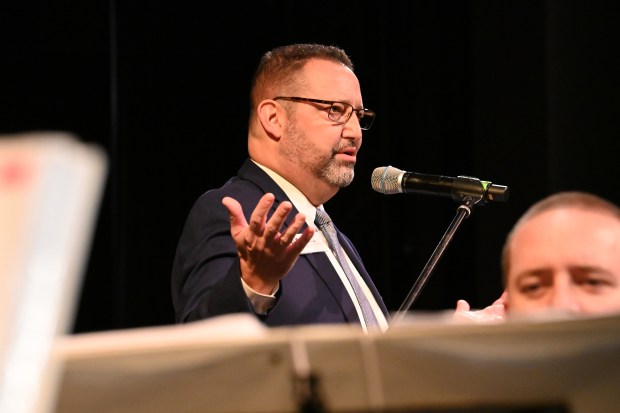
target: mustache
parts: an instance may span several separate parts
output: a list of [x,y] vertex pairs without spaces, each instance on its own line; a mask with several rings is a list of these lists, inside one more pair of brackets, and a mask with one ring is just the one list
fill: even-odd
[[354,149],[356,153],[359,149],[359,146],[357,145],[353,142],[349,141],[349,142],[344,144],[340,144],[333,148],[334,155],[335,154],[341,152],[347,149]]

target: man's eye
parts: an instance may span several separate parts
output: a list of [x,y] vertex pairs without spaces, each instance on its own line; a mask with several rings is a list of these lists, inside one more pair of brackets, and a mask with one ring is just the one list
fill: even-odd
[[532,297],[536,297],[542,294],[544,294],[545,288],[549,286],[548,281],[537,276],[526,276],[528,277],[523,277],[517,285],[518,289],[521,294],[526,295]]
[[594,292],[595,291],[601,291],[606,288],[616,288],[617,284],[616,277],[608,271],[605,271],[601,269],[583,268],[580,268],[571,270],[571,274],[575,283]]
[[541,285],[538,283],[527,283],[529,284],[524,284],[520,286],[520,291],[525,294],[530,294],[534,293],[540,289]]
[[583,281],[582,285],[590,290],[595,291],[600,291],[607,287],[614,288],[613,283],[608,280],[604,278],[590,277]]
[[342,116],[346,114],[347,107],[345,105],[338,103],[333,103],[331,109],[334,113],[336,113],[340,116]]

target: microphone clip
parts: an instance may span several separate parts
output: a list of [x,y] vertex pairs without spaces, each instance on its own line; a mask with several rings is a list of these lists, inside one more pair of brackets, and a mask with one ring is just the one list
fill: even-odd
[[481,180],[477,178],[466,176],[457,176],[454,180],[454,184],[451,191],[451,198],[455,201],[462,204],[470,206],[473,205],[486,205],[494,194],[489,193],[489,189],[493,188],[491,182]]

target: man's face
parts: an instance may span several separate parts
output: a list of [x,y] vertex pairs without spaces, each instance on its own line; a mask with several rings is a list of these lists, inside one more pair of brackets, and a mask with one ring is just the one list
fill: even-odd
[[[357,153],[361,145],[362,132],[355,114],[345,123],[339,125],[328,118],[329,105],[308,103],[293,103],[295,114],[289,121],[286,130],[286,140],[280,147],[281,156],[302,170],[311,171],[312,176],[334,187],[342,188],[348,185],[353,179]],[[348,68],[336,63],[319,60],[308,62],[304,70],[308,81],[302,97],[346,102],[356,108],[362,107],[360,86],[356,76]]]
[[602,314],[620,312],[620,220],[605,213],[576,208],[562,208],[546,211],[524,223],[515,233],[510,246],[510,266],[507,276],[508,308],[509,314],[529,314],[550,311],[586,314]]

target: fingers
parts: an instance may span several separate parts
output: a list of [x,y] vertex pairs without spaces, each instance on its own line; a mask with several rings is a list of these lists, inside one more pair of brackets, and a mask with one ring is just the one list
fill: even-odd
[[286,252],[291,255],[296,256],[300,255],[303,250],[308,243],[312,238],[314,234],[314,229],[308,226],[294,242],[288,244],[286,248]]
[[[224,197],[221,202],[227,209],[230,215],[231,227],[231,233],[235,236],[242,233],[245,234],[244,239],[247,244],[251,243],[255,237],[262,237],[265,231],[265,227],[267,214],[272,206],[275,199],[274,194],[268,193],[261,197],[250,217],[249,223],[246,221],[241,204],[236,200],[230,197]],[[274,230],[277,232],[279,226]],[[273,229],[271,235],[273,237]],[[279,225],[281,225],[282,219]],[[287,212],[284,216],[286,217]],[[290,212],[290,204],[289,209]]]
[[505,303],[507,300],[507,296],[508,294],[506,290],[504,290],[501,295],[494,303],[495,304],[505,304]]
[[[279,233],[283,223],[292,209],[292,204],[287,201],[283,201],[277,208],[265,226],[265,237],[269,240],[274,240],[278,241],[282,240],[283,243],[290,243],[292,240],[296,232],[291,234],[290,228],[284,233],[280,235]],[[284,236],[288,234],[288,237]]]
[[264,242],[268,244],[272,243],[286,248],[292,243],[296,235],[305,223],[305,216],[299,213],[295,216],[291,224],[284,230],[280,232],[285,221],[292,210],[294,206],[288,201],[284,201],[280,203],[268,221],[267,215],[275,200],[273,194],[265,194],[260,200],[251,217],[249,225],[250,229],[255,236],[264,238]]
[[268,193],[261,197],[250,218],[249,226],[251,230],[255,235],[262,236],[264,231],[267,214],[272,206],[275,199],[274,194]]
[[495,300],[491,306],[492,307],[496,309],[495,312],[498,316],[504,317],[508,310],[508,294],[506,290],[504,290],[501,295],[497,300]]
[[282,232],[279,239],[280,243],[287,246],[293,242],[294,238],[305,223],[305,216],[299,212],[294,218],[290,225]]
[[502,303],[504,308],[504,312],[507,314],[509,311],[509,296],[507,291],[505,289],[504,291],[500,298],[501,302]]
[[501,300],[498,299],[494,304],[481,310],[471,310],[470,305],[464,300],[458,300],[457,305],[452,317],[452,320],[458,323],[495,323],[505,321],[505,309],[503,303],[497,303]]
[[305,223],[305,215],[297,213],[286,228],[282,228],[293,208],[292,202],[282,201],[268,219],[268,214],[276,200],[273,194],[267,194],[263,195],[250,215],[249,222],[245,219],[242,207],[239,202],[229,197],[224,197],[221,202],[228,210],[230,217],[231,233],[236,245],[240,261],[241,274],[246,283],[257,291],[272,291],[274,286],[288,273],[314,234],[314,229],[308,226],[299,234]]
[[463,300],[458,300],[457,303],[455,312],[465,312],[470,310],[470,306],[467,301]]
[[495,304],[489,307],[488,306],[487,312],[492,315],[496,317],[503,318],[505,315],[505,308],[503,304]]
[[[267,193],[261,197],[250,217],[249,224],[246,220],[240,203],[231,197],[223,197],[222,204],[228,209],[231,223],[231,232],[240,246],[252,248],[273,248],[281,250],[288,248],[295,239],[295,237],[305,224],[305,216],[299,212],[294,218],[290,225],[280,233],[282,227],[293,207],[290,201],[280,203],[268,221],[267,218],[268,212],[272,208],[275,198],[273,194]],[[295,251],[300,247],[299,252],[305,246],[313,234],[313,230],[299,236],[301,242],[291,250]]]

